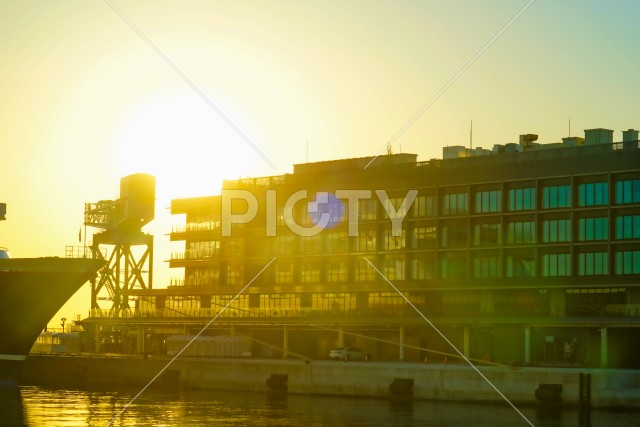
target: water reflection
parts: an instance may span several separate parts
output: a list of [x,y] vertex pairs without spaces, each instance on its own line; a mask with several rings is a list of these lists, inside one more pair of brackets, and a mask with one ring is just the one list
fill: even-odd
[[21,394],[19,389],[12,388],[6,389],[0,388],[0,414],[2,414],[0,418],[0,425],[7,426],[21,426],[25,425],[23,407]]
[[[357,398],[233,392],[200,390],[148,390],[125,411],[122,416],[114,421],[113,426],[208,426],[212,425],[266,427],[374,426],[405,427],[442,425],[451,426],[524,426],[528,424],[506,404],[481,404]],[[12,393],[0,395],[0,425],[27,425],[32,427],[57,426],[107,426],[137,393],[139,389],[108,389],[76,390],[47,388],[31,386]],[[535,426],[561,427],[570,426],[637,426],[638,413],[593,411],[587,423],[577,411],[558,408],[525,407],[520,409]]]

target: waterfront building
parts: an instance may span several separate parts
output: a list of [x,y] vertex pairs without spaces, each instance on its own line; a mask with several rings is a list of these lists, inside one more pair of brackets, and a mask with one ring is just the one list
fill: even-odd
[[360,347],[377,360],[442,361],[445,353],[455,353],[430,322],[469,358],[515,364],[640,368],[640,277],[640,153],[637,130],[624,131],[622,141],[614,143],[611,129],[588,129],[583,137],[570,137],[557,144],[538,144],[536,135],[521,135],[519,143],[494,146],[491,150],[458,146],[443,149],[443,158],[417,162],[417,155],[404,153],[294,165],[293,174],[225,181],[222,195],[172,200],[171,213],[185,216],[184,225],[171,230],[171,241],[184,242],[184,252],[171,254],[170,267],[184,270],[184,278],[165,289],[135,289],[136,309],[125,316],[106,318],[100,312],[82,322],[88,330],[117,332],[129,351],[165,351],[166,338],[172,334],[193,335],[215,318],[204,335],[249,338],[252,356],[326,358],[331,348],[347,345]]

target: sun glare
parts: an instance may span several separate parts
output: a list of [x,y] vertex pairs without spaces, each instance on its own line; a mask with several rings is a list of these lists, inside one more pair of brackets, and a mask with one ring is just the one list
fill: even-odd
[[[146,104],[127,115],[118,138],[118,161],[120,169],[120,176],[141,172],[155,175],[157,198],[162,201],[182,197],[211,195],[219,192],[223,179],[233,179],[243,176],[253,176],[251,171],[259,158],[235,132],[206,104],[195,94],[190,93],[157,100]],[[246,132],[241,123],[231,117],[235,124]]]

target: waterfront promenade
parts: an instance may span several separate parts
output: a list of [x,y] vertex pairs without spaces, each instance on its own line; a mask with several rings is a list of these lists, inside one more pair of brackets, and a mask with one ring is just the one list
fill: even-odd
[[[290,394],[360,396],[377,398],[400,397],[416,400],[425,400],[497,402],[504,400],[472,367],[460,364],[384,362],[348,362],[321,360],[313,361],[245,358],[178,358],[159,375],[153,385],[158,387],[269,392],[277,391]],[[640,408],[640,371],[603,369],[482,366],[478,368],[511,402],[525,405],[538,403],[535,393],[541,384],[556,384],[561,386],[560,400],[564,406],[578,406],[580,374],[590,374],[590,403],[592,408]],[[148,357],[109,355],[29,355],[23,374],[23,383],[81,387],[99,385],[121,385],[143,387],[161,371],[172,359],[167,356],[152,356]]]

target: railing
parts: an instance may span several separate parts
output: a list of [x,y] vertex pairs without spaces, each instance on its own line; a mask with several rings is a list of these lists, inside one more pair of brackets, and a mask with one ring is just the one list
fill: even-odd
[[[65,258],[94,258],[94,256],[90,246],[65,246]],[[100,251],[103,258],[107,258],[107,249],[103,247]]]
[[170,261],[176,261],[198,259],[215,258],[220,256],[220,250],[187,250],[183,252],[172,252]]
[[210,221],[212,222],[194,223],[189,223],[185,225],[176,225],[172,227],[172,233],[176,234],[181,233],[202,231],[211,232],[215,231],[220,230],[221,226],[220,222]]
[[[356,319],[361,320],[388,319],[403,319],[414,318],[419,315],[411,307],[355,309],[317,309],[313,308],[281,309],[251,309],[230,307],[225,310],[221,307],[184,309],[167,307],[163,309],[140,309],[136,310],[131,308],[118,310],[94,309],[90,312],[90,317],[113,318],[211,318],[215,317],[224,318],[300,319],[313,320],[343,320]],[[463,317],[482,318],[557,317],[559,313],[554,313],[548,307],[525,311],[502,310],[498,309],[490,313],[483,313],[479,310],[458,310],[450,309],[446,308],[421,308],[424,314],[431,317]],[[576,306],[567,307],[567,313],[563,317],[583,316],[596,317],[640,317],[640,304],[612,304],[590,311],[583,307],[578,311]]]

